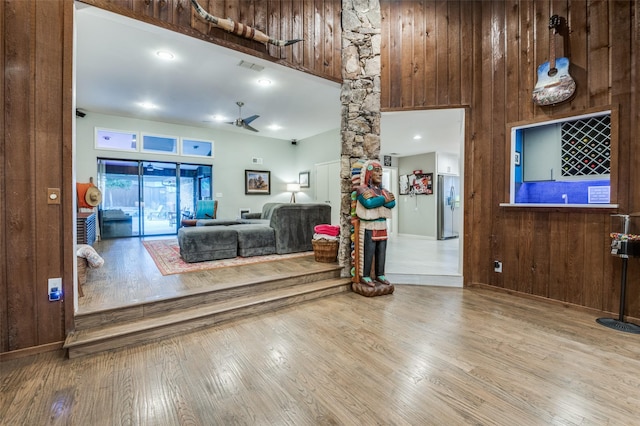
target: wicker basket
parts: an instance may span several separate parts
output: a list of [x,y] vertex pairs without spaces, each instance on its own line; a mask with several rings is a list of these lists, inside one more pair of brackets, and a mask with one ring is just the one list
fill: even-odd
[[87,261],[84,257],[77,256],[78,283],[80,285],[84,285],[86,282],[87,273],[88,265]]
[[316,262],[328,263],[332,263],[337,261],[338,246],[338,241],[320,240],[312,240],[313,249]]

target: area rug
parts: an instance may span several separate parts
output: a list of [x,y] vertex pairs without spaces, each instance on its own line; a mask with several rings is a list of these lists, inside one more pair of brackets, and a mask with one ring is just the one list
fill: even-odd
[[151,240],[143,241],[144,246],[154,261],[162,275],[168,275],[215,269],[226,267],[237,266],[261,263],[308,256],[312,256],[314,252],[305,252],[280,255],[270,255],[247,257],[235,257],[237,258],[190,263],[185,262],[180,256],[178,242],[174,239],[168,239],[166,240]]

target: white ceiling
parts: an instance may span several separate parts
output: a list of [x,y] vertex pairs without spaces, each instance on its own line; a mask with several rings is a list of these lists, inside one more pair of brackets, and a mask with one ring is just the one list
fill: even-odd
[[[76,3],[76,107],[87,114],[93,112],[237,132],[247,132],[253,135],[286,140],[301,140],[340,127],[340,84],[191,37],[138,21],[81,3]],[[402,156],[435,151],[459,153],[463,127],[463,111],[458,109],[383,113],[381,124],[381,154]],[[231,122],[238,117],[237,101],[243,101],[242,117],[260,115],[251,124],[259,133],[214,121],[214,115],[221,115]],[[175,57],[170,61],[158,59],[156,51],[172,51]],[[239,66],[241,60],[264,67],[261,72]],[[269,79],[272,83],[268,88],[258,84],[258,79]],[[153,103],[157,108],[145,109],[139,105],[144,102]],[[270,130],[269,125],[279,125],[281,130]],[[415,134],[423,135],[421,140],[413,140]]]

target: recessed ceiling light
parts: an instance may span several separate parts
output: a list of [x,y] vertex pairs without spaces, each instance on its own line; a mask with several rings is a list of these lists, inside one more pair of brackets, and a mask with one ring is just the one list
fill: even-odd
[[259,79],[258,82],[259,85],[264,86],[268,86],[272,84],[272,81],[267,79]]
[[273,130],[280,130],[282,127],[276,124],[271,124],[273,125],[268,126],[268,129]]
[[156,54],[159,58],[167,60],[171,60],[174,59],[174,54],[168,51],[157,51]]
[[145,109],[154,109],[158,107],[152,103],[148,102],[142,102],[138,104],[141,107]]
[[213,118],[213,120],[218,121],[225,121],[226,119],[226,117],[222,115],[214,115]]
[[416,135],[412,138],[415,140],[420,140],[422,137],[420,135]]

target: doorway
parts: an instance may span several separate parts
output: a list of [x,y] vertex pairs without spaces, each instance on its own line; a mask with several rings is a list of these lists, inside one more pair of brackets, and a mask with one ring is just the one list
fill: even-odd
[[98,185],[103,193],[103,202],[98,213],[99,219],[99,233],[102,239],[125,237],[141,237],[177,234],[181,218],[192,214],[197,201],[211,199],[212,193],[212,166],[206,165],[166,162],[110,159],[98,158]]
[[[393,215],[398,218],[397,233],[389,239],[386,272],[392,281],[410,284],[452,286],[461,287],[463,282],[462,275],[463,224],[462,220],[464,177],[465,108],[439,109],[385,112],[381,113],[381,157],[386,156],[397,172],[396,182],[417,172],[430,175],[436,179],[440,176],[457,179],[457,194],[441,193],[444,188],[438,188],[434,178],[432,192],[409,191],[403,186],[395,192],[397,202]],[[447,213],[451,214],[450,207],[455,206],[455,217],[459,221],[451,226],[457,238],[438,238],[438,199],[449,207]]]

